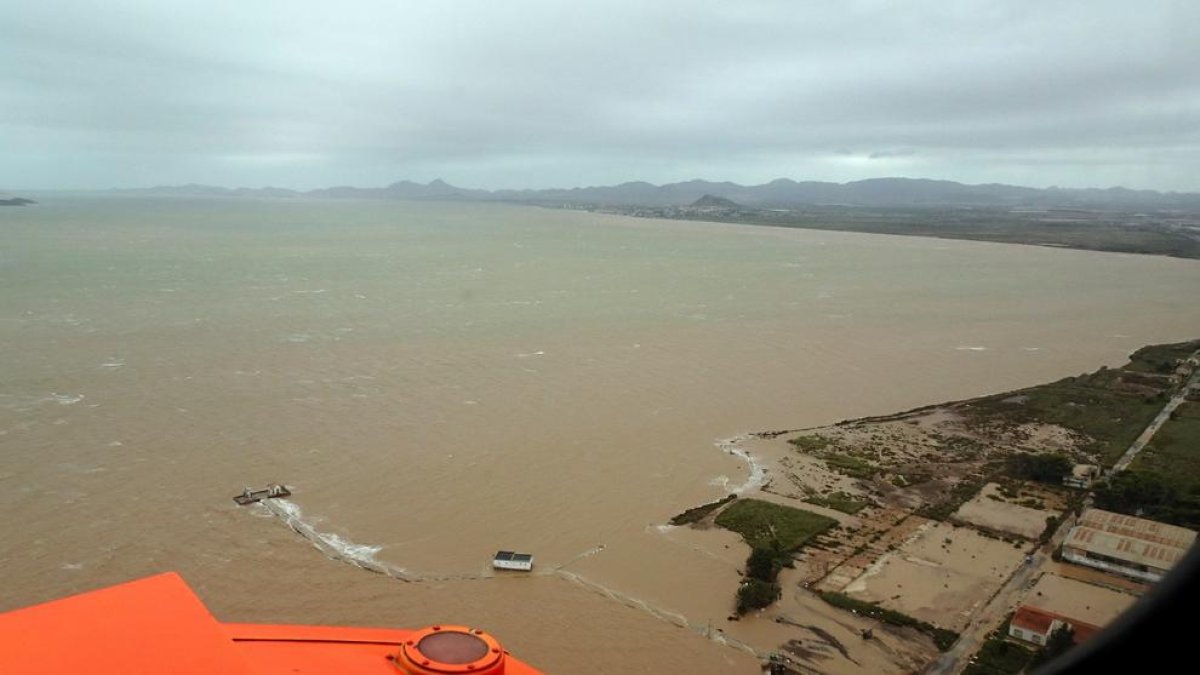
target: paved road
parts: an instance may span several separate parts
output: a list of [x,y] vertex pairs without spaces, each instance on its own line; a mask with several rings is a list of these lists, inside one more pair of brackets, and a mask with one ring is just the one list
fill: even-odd
[[1044,572],[1043,566],[1050,558],[1050,553],[1059,546],[1075,522],[1074,517],[1068,517],[1057,529],[1049,542],[1032,555],[1032,560],[1021,564],[1003,585],[984,606],[975,612],[968,624],[961,632],[959,640],[946,652],[928,666],[924,672],[928,675],[950,675],[960,672],[967,665],[965,660],[979,649],[991,631],[997,628],[1004,616],[1015,608],[1034,580]]
[[[1126,469],[1136,456],[1149,442],[1164,423],[1169,420],[1170,416],[1185,400],[1190,386],[1200,380],[1200,369],[1196,369],[1178,391],[1168,402],[1160,412],[1117,462],[1113,465],[1112,474]],[[1200,357],[1200,350],[1198,350],[1192,357]]]
[[[1058,528],[1048,543],[1035,554],[1032,561],[1022,564],[988,602],[974,614],[954,645],[926,668],[925,675],[951,675],[961,672],[966,666],[965,659],[978,650],[990,632],[996,628],[1007,613],[1013,610],[1034,579],[1041,573],[1050,553],[1059,546],[1075,522],[1074,517],[1068,517]],[[1171,413],[1183,403],[1190,385],[1200,380],[1200,369],[1197,369],[1183,385],[1113,467],[1113,473],[1124,470],[1153,437],[1158,430],[1170,417]],[[1090,506],[1091,494],[1085,499],[1085,506]],[[1200,356],[1199,350],[1192,356]]]

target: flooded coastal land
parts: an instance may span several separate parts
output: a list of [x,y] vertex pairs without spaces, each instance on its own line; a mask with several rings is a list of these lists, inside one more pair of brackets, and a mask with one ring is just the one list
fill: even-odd
[[1200,475],[1195,470],[1195,440],[1200,428],[1200,340],[1139,348],[1124,365],[1007,392],[805,429],[765,431],[741,436],[731,447],[763,468],[764,481],[757,490],[689,509],[670,520],[699,551],[720,552],[735,533],[751,551],[736,589],[737,611],[730,621],[768,619],[809,633],[778,634],[773,673],[856,672],[866,657],[882,658],[870,669],[940,673],[1015,673],[1053,655],[1049,629],[1029,627],[1048,618],[1071,632],[1065,644],[1088,642],[1156,584],[1188,551],[1200,526]]

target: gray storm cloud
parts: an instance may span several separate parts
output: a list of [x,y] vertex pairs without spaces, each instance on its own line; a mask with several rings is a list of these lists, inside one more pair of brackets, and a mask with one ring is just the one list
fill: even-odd
[[850,180],[875,176],[920,176],[978,182],[1200,190],[1200,42],[1190,33],[1200,22],[1200,2],[1063,2],[528,2],[18,2],[9,0],[0,18],[0,188],[110,187],[182,182],[307,187],[441,177],[472,187],[542,187],[701,177],[761,183],[781,175],[803,179]]

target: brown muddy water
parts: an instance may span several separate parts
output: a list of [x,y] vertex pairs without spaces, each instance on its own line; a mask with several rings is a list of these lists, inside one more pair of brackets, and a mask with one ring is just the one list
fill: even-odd
[[[552,673],[756,672],[751,656],[703,637],[710,626],[769,649],[773,635],[749,621],[727,625],[740,554],[708,555],[661,527],[672,514],[762,478],[718,443],[745,431],[803,427],[1034,384],[1121,362],[1138,345],[1200,336],[1200,262],[956,241],[647,220],[500,205],[316,201],[158,200],[46,197],[40,206],[0,210],[0,611],[164,570],[179,570],[221,620],[417,626],[438,622],[468,623],[493,630],[515,654]],[[296,494],[276,510],[235,507],[232,494],[271,481],[286,482]],[[494,577],[487,565],[502,547],[536,554],[535,575]],[[319,542],[315,547],[287,526],[286,520]]]

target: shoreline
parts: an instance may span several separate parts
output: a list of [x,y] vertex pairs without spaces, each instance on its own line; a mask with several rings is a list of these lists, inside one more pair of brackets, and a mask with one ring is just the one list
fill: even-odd
[[592,212],[639,218],[731,224],[743,226],[846,232],[932,238],[950,241],[973,241],[1070,250],[1165,257],[1189,260],[1200,259],[1200,240],[1190,230],[1200,218],[1194,212],[1160,224],[1132,226],[1123,221],[1121,210],[1079,211],[1069,223],[1049,226],[1030,213],[1009,210],[998,206],[975,208],[953,205],[912,207],[901,210],[919,212],[936,225],[917,224],[906,218],[890,218],[881,214],[877,208],[861,206],[823,206],[811,204],[780,210],[745,207],[598,205],[583,209]]
[[756,438],[756,432],[748,432],[728,438],[716,441],[715,445],[725,453],[738,458],[746,462],[748,467],[746,480],[734,488],[728,490],[728,494],[739,496],[747,492],[756,491],[768,482],[769,470],[750,453],[741,447],[743,442]]
[[[1050,580],[1072,575],[1048,562],[1053,538],[1081,507],[1083,494],[1054,481],[1046,484],[1008,477],[1017,455],[1060,457],[1122,471],[1128,443],[1136,436],[1138,445],[1185,399],[1200,400],[1200,383],[1194,375],[1200,356],[1200,341],[1148,346],[1131,352],[1125,365],[1016,390],[921,406],[901,412],[855,418],[809,428],[744,432],[715,443],[723,452],[747,462],[747,476],[722,499],[683,511],[679,527],[702,531],[720,528],[716,519],[730,504],[747,497],[838,519],[840,526],[801,545],[792,555],[796,569],[779,577],[785,597],[741,618],[733,632],[751,634],[742,628],[764,622],[789,623],[788,611],[807,600],[836,603],[828,609],[848,620],[856,606],[876,608],[902,625],[917,626],[944,651],[957,641],[959,631],[978,630],[976,615],[1000,593],[1024,594],[1010,582],[1033,561]],[[1109,396],[1089,418],[1062,411],[1089,407],[1072,402],[1080,390]],[[829,667],[827,650],[817,664],[806,651],[789,649],[790,642],[780,642],[775,653],[791,652],[800,668]],[[861,669],[861,664],[842,651],[843,658]],[[749,643],[769,650],[760,638]],[[904,670],[898,660],[886,669]]]

